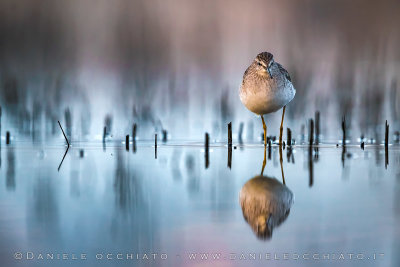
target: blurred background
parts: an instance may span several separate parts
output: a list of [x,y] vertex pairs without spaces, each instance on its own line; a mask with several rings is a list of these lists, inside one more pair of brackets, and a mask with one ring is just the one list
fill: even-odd
[[[362,135],[379,140],[383,138],[385,119],[389,121],[392,132],[400,129],[400,102],[399,82],[400,62],[400,1],[320,1],[316,0],[284,1],[208,1],[160,0],[138,1],[77,0],[65,1],[43,0],[0,0],[0,101],[2,108],[2,127],[10,130],[16,138],[32,137],[38,141],[61,135],[56,120],[65,124],[73,140],[88,140],[102,135],[104,125],[117,138],[121,138],[132,131],[132,123],[138,123],[138,138],[152,139],[155,132],[166,129],[170,139],[203,139],[206,130],[215,139],[225,139],[226,123],[232,121],[235,133],[242,121],[246,141],[259,138],[262,131],[260,119],[244,108],[240,102],[238,92],[244,71],[259,52],[268,51],[289,71],[297,91],[296,97],[288,106],[285,126],[291,127],[295,137],[301,135],[301,129],[318,109],[321,113],[321,131],[325,139],[340,139],[342,117],[345,115],[350,139],[354,140]],[[270,134],[278,135],[281,112],[266,116]]]

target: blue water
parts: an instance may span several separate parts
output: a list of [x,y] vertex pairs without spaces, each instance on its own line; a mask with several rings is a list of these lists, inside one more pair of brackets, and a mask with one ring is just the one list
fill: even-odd
[[389,147],[389,163],[385,169],[385,151],[383,146],[368,146],[364,151],[356,146],[349,146],[343,156],[341,147],[322,146],[310,156],[308,147],[295,147],[288,161],[287,149],[282,151],[283,164],[281,169],[279,150],[273,146],[270,155],[266,150],[266,164],[263,175],[276,179],[290,190],[294,198],[289,215],[278,225],[274,227],[270,238],[260,239],[245,219],[239,201],[239,193],[246,182],[261,173],[264,156],[263,145],[249,145],[233,148],[231,168],[228,167],[228,147],[212,144],[209,151],[209,167],[205,168],[205,151],[201,143],[158,145],[156,159],[154,145],[147,143],[138,143],[135,153],[120,143],[106,146],[105,151],[101,144],[73,143],[58,171],[66,147],[62,145],[44,146],[19,143],[7,146],[3,143],[1,149],[0,188],[0,266],[210,266],[322,266],[400,266],[399,250],[400,246],[400,148],[395,145]]

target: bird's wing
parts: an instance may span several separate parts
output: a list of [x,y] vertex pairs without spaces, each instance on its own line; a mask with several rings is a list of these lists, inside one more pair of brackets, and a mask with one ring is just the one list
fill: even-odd
[[284,68],[283,67],[281,64],[277,63],[279,69],[282,74],[285,75],[286,79],[290,81],[291,83],[291,78],[287,70]]

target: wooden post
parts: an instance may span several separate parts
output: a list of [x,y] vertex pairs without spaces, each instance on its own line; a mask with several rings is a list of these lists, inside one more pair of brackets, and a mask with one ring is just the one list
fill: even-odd
[[343,116],[342,121],[342,128],[343,136],[342,145],[345,146],[346,144],[346,125],[345,116]]
[[9,145],[10,143],[10,133],[8,130],[6,133],[6,144]]
[[305,143],[305,126],[303,123],[301,126],[301,132],[300,130],[301,135],[301,139],[300,143],[303,144]]
[[133,125],[132,132],[132,136],[134,142],[136,139],[137,124],[135,122]]
[[157,132],[155,135],[155,159],[157,159]]
[[0,169],[1,167],[1,124],[2,110],[1,105],[0,107]]
[[232,123],[230,123],[232,122],[228,123],[228,146],[232,146]]
[[67,143],[67,144],[69,148],[70,144],[66,135],[59,121],[58,122],[59,126],[61,129]]
[[129,135],[126,135],[126,139],[125,143],[126,147],[126,151],[129,151]]
[[385,126],[385,166],[386,170],[389,163],[388,147],[389,141],[389,126],[387,121],[386,119]]
[[243,132],[244,124],[242,121],[239,126],[239,131],[238,135],[239,143],[242,144],[243,142],[242,136]]
[[320,130],[320,112],[318,111],[316,111],[315,116],[315,132],[316,140],[316,144],[319,144]]
[[288,147],[291,147],[292,143],[292,134],[290,128],[287,128],[287,143]]
[[310,119],[310,123],[309,136],[309,145],[312,146],[314,141],[314,123],[313,119]]
[[106,126],[104,126],[103,131],[103,137],[102,141],[103,145],[103,151],[107,150],[106,149],[106,144],[105,140],[106,136]]
[[386,119],[385,126],[385,147],[388,147],[389,131],[389,126],[387,121]]
[[270,138],[267,143],[268,145],[268,159],[271,160],[271,152],[272,142]]
[[205,168],[207,169],[209,166],[209,134],[207,133],[205,133]]
[[[395,143],[399,143],[400,139],[400,132],[399,131],[395,131],[394,136],[394,141]],[[0,130],[1,132],[1,127]]]

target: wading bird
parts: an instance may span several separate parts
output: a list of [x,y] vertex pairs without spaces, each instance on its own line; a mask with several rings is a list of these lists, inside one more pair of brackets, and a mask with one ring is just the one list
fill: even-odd
[[267,127],[264,120],[263,115],[274,112],[283,107],[282,119],[280,129],[279,143],[281,146],[282,142],[283,122],[286,105],[293,99],[296,93],[296,90],[293,86],[289,74],[279,63],[275,62],[271,53],[267,52],[259,53],[250,66],[245,71],[239,93],[241,101],[246,107],[248,109],[254,113],[261,116],[264,130],[264,145],[267,145]]

